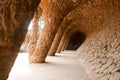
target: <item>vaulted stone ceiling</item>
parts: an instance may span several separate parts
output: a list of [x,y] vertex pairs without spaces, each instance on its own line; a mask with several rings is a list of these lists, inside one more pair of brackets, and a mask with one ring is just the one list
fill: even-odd
[[[43,36],[40,38],[41,42],[40,41],[38,45],[42,45],[36,50],[38,52],[34,53],[34,58],[32,62],[40,62],[45,60],[45,56],[48,54],[49,55],[55,55],[56,51],[59,52],[62,50],[64,50],[64,46],[68,43],[69,39],[68,35],[73,35],[70,33],[73,33],[77,31],[81,32],[87,36],[84,42],[83,43],[76,52],[78,58],[85,69],[89,76],[92,80],[104,79],[106,80],[107,78],[110,79],[114,78],[114,79],[118,78],[120,66],[120,58],[118,58],[118,56],[120,57],[120,30],[120,14],[120,10],[119,5],[120,7],[120,1],[118,0],[69,0],[67,3],[66,0],[61,0],[59,1],[57,0],[52,1],[46,1],[46,6],[43,7],[43,16],[46,22],[45,27],[43,31]],[[44,53],[46,55],[41,55]],[[39,57],[35,57],[35,55],[37,56]]]
[[[46,56],[49,55],[55,55],[56,51],[59,52],[63,50],[68,42],[69,42],[70,36],[76,32],[80,32],[85,35],[86,35],[86,38],[82,45],[78,48],[76,52],[77,56],[76,56],[88,74],[91,79],[92,80],[119,80],[120,78],[120,46],[120,1],[118,0],[42,0],[40,4],[42,11],[42,16],[44,17],[45,25],[45,26],[42,33],[43,33],[39,38],[37,42],[35,51],[30,56],[30,62],[33,63],[45,62]],[[0,45],[0,64],[3,65],[3,66],[0,66],[0,71],[6,71],[5,74],[0,74],[4,78],[0,78],[0,80],[5,80],[6,76],[7,73],[7,76],[12,66],[17,55],[18,50],[24,38],[28,24],[31,19],[33,15],[33,11],[34,13],[36,8],[37,10],[38,2],[40,1],[29,0],[31,1],[25,1],[23,0],[19,2],[19,1],[14,2],[11,0],[9,1],[14,4],[20,4],[18,5],[11,6],[11,4],[0,2],[1,5],[3,6],[0,10],[0,22],[2,22],[2,24],[0,24],[0,40],[1,38]],[[12,42],[12,46],[8,46],[8,47],[1,45],[5,42],[9,42],[9,39],[11,44]],[[7,9],[9,14],[9,11],[11,15],[8,15],[6,10],[4,9]],[[7,35],[6,32],[11,34],[12,36]],[[4,68],[2,67],[6,65],[10,65]],[[21,5],[26,7],[25,8],[20,6]],[[5,64],[2,62],[6,60]],[[15,14],[18,14],[16,18]],[[17,38],[17,42],[16,42],[15,38]],[[9,4],[7,5],[5,7],[5,4]],[[19,31],[21,33],[16,33]],[[22,35],[21,37],[17,35]],[[5,27],[5,25],[7,26],[9,27]],[[4,37],[9,36],[6,38]],[[3,7],[4,10],[2,10]],[[24,4],[21,3],[23,2]],[[15,13],[13,12],[16,11]],[[27,16],[25,17],[22,16]],[[11,25],[9,24],[12,23]]]

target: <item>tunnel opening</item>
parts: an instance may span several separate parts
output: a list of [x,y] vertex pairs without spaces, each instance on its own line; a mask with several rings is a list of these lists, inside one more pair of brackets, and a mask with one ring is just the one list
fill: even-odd
[[84,33],[80,32],[77,32],[73,33],[73,34],[70,38],[68,44],[66,48],[66,50],[77,50],[82,44],[85,40],[86,37]]

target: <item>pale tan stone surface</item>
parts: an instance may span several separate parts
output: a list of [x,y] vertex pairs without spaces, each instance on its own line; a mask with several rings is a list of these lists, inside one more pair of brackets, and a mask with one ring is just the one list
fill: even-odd
[[[72,0],[74,1],[68,0],[42,0],[43,2],[42,6],[43,14],[45,21],[45,26],[43,30],[43,34],[39,39],[38,44],[37,42],[37,47],[34,52],[30,62],[44,62],[48,52],[54,39],[56,33],[59,32],[63,32],[63,36],[60,36],[64,39],[61,39],[63,44],[59,43],[61,44],[63,49],[67,44],[69,40],[69,35],[72,35],[73,32],[79,31],[86,35],[86,39],[76,52],[77,54],[76,56],[89,76],[92,80],[107,80],[105,79],[114,80],[119,80],[120,68],[120,0]],[[0,76],[2,75],[6,76],[10,69],[14,61],[17,54],[19,48],[23,41],[24,37],[26,33],[26,29],[29,22],[32,17],[34,10],[32,11],[33,8],[29,5],[33,3],[31,2],[25,1],[23,5],[19,4],[19,6],[16,0],[15,5],[11,0],[6,3],[1,1],[0,4],[1,6],[2,4],[2,8],[0,8],[0,23],[1,21],[0,28],[0,72],[1,70]],[[63,26],[64,24],[64,20],[69,21],[71,22],[65,26],[64,30],[58,30],[62,24]],[[23,6],[23,9],[18,8],[26,4],[27,4],[27,8]],[[10,3],[9,2],[13,3],[13,6],[9,7]],[[16,12],[10,15],[9,12],[11,13],[14,12],[14,8]],[[14,5],[15,7],[17,4],[17,6],[15,9]],[[64,35],[65,31],[67,33]],[[5,71],[5,74],[2,73]],[[4,4],[9,4],[7,5]],[[29,13],[30,15],[27,14]],[[25,26],[23,27],[20,26]],[[13,39],[15,38],[16,40]],[[61,48],[59,51],[60,52]]]
[[40,0],[0,0],[0,80],[6,80],[13,65],[19,51],[19,49],[23,41],[24,41],[25,35],[27,32],[27,28],[34,14],[34,12],[36,9],[38,5]]
[[[96,35],[94,34],[90,36],[89,37],[86,41],[86,43],[83,43],[83,44],[77,51],[78,54],[80,59],[79,60],[86,70],[86,71],[89,75],[92,78],[90,79],[101,80],[108,80],[106,79],[113,80],[119,80],[120,78],[120,70],[119,72],[120,68],[120,50],[118,49],[120,46],[119,47],[120,37],[120,29],[119,25],[115,27],[113,27],[114,25],[110,26],[108,27],[110,28],[107,28],[97,33],[100,35]],[[95,43],[96,41],[96,45]]]
[[28,58],[28,54],[24,53],[26,54],[19,54],[19,55],[13,68],[8,79],[9,80],[89,80],[89,79],[85,72],[82,68],[78,61],[74,57],[73,58],[74,54],[73,52],[66,51],[68,52],[64,52],[64,54],[56,54],[56,56],[52,57],[47,57],[46,62],[47,63],[43,63],[39,64],[38,63],[34,64],[29,64]]
[[71,0],[67,1],[69,0],[50,0],[52,1],[46,0],[42,0],[41,3],[42,9],[43,13],[42,13],[44,18],[45,24],[43,31],[42,37],[41,35],[38,40],[36,47],[37,46],[34,53],[33,54],[30,60],[31,63],[41,63],[45,62],[46,57],[53,41],[56,33],[64,18],[64,16],[65,18],[67,14],[68,16],[69,11],[70,13],[72,9],[73,9],[79,4],[80,0],[73,1]]
[[[71,16],[74,22],[70,24],[73,25],[71,28],[72,29],[76,28],[77,25],[77,29],[87,35],[86,39],[83,43],[82,46],[80,46],[76,53],[78,54],[77,56],[79,60],[82,64],[83,68],[85,68],[86,71],[91,79],[92,80],[105,80],[109,79],[110,80],[114,79],[115,80],[119,80],[120,68],[120,24],[119,26],[120,22],[120,10],[119,12],[120,1],[116,0],[96,0],[92,1],[85,2],[87,1],[85,1],[80,5],[73,10],[72,11],[69,16]],[[68,34],[66,35],[69,35],[69,31]]]

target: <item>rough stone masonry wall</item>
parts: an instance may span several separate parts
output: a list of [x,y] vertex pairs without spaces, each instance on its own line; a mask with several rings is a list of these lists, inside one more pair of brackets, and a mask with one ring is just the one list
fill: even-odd
[[98,32],[94,32],[92,35],[88,36],[87,40],[83,43],[83,44],[77,51],[78,54],[80,59],[79,60],[84,68],[86,69],[86,71],[90,77],[91,79],[92,80],[120,80],[120,23],[113,24],[109,23],[108,23],[105,25],[110,27],[105,28],[101,31]]
[[19,49],[25,37],[26,31],[27,33],[27,28],[30,22],[30,20],[31,20],[38,5],[40,0],[0,0],[0,80],[6,80],[13,65],[19,51]]
[[[118,0],[83,0],[75,9],[70,12],[69,17],[70,15],[73,22],[69,23],[72,25],[74,30],[74,26],[79,28],[77,29],[86,34],[87,36],[85,41],[84,42],[79,48],[76,52],[77,54],[77,56],[83,67],[86,71],[91,79],[92,80],[120,80],[120,1]],[[70,32],[66,33],[69,34],[69,33]]]
[[[120,15],[119,11],[120,7],[120,1],[118,1],[116,0],[116,1],[110,4],[108,3],[109,6],[108,6],[106,10],[102,13],[100,14],[103,14],[104,20],[104,22],[100,24],[103,24],[101,25],[96,25],[96,27],[100,27],[98,29],[94,29],[94,31],[87,35],[87,39],[84,42],[79,48],[76,52],[77,54],[77,56],[83,67],[86,71],[91,79],[92,80],[120,80]],[[111,9],[106,13],[105,11],[109,10],[107,9]],[[105,14],[107,16],[105,17],[104,18]],[[92,22],[92,17],[91,20]]]

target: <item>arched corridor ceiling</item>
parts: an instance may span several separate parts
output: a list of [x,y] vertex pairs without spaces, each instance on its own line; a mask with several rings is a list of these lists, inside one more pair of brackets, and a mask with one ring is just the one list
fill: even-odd
[[[36,44],[34,52],[30,56],[30,63],[40,63],[45,62],[48,53],[55,53],[59,49],[59,53],[65,45],[64,44],[69,37],[73,32],[79,31],[85,34],[86,35],[86,39],[79,49],[76,51],[78,59],[80,60],[80,62],[87,72],[87,73],[92,80],[105,80],[109,79],[110,80],[114,79],[115,80],[119,80],[120,70],[120,16],[120,0],[41,0],[40,6],[42,11],[42,16],[44,17],[45,25],[43,30],[43,34],[39,37],[38,41]],[[11,0],[7,1],[5,0],[1,0],[0,3],[0,35],[0,67],[0,72],[1,70],[0,76],[4,76],[0,78],[0,80],[6,80],[8,76],[12,66],[13,65],[18,52],[19,52],[20,45],[21,45],[25,37],[27,31],[27,27],[34,14],[36,10],[40,0],[14,0],[16,1]]]

